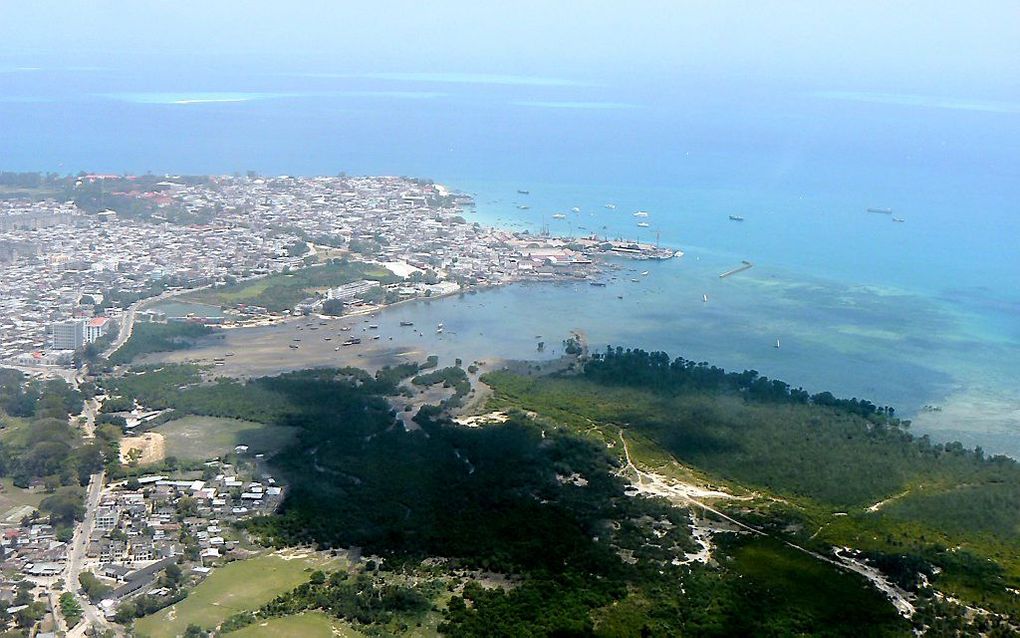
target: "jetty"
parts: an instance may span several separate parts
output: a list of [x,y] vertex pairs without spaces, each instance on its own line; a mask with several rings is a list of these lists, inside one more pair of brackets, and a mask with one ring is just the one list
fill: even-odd
[[721,278],[725,278],[730,276],[747,270],[753,267],[753,265],[750,261],[744,260],[741,263],[741,265],[720,274],[719,277]]

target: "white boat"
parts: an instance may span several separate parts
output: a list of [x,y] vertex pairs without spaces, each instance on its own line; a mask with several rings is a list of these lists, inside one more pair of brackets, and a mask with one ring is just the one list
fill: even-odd
[[575,213],[579,213],[581,212],[579,207],[574,207],[570,209],[572,210],[571,211]]
[[635,217],[648,217],[649,213],[645,211],[637,211],[633,213],[634,218]]
[[553,215],[552,216],[553,219],[561,220],[566,218],[566,214],[558,213]]
[[779,349],[780,347],[780,340],[778,337],[776,341],[774,348]]
[[707,303],[708,301],[708,299],[707,294],[704,294],[703,297],[703,302]]
[[616,208],[616,205],[612,203],[607,203],[606,205],[605,203],[605,208],[608,209],[612,210]]
[[647,276],[649,273],[649,271],[642,271],[640,274],[643,276]]
[[646,228],[650,226],[650,224],[646,222],[638,222],[637,225],[639,227]]

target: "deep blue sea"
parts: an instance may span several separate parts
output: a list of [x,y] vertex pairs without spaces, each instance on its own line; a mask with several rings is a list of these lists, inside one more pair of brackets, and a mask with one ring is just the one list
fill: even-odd
[[[915,415],[915,428],[1020,455],[1020,100],[901,94],[744,81],[673,80],[560,81],[448,74],[341,75],[263,72],[214,73],[183,69],[138,73],[107,69],[43,70],[0,70],[0,170],[204,173],[258,171],[268,174],[399,174],[427,177],[476,195],[479,221],[533,231],[632,237],[682,248],[686,256],[651,268],[647,277],[622,269],[609,288],[523,286],[450,302],[449,316],[467,302],[464,333],[523,334],[584,329],[594,342],[641,346],[779,376],[796,385],[865,396]],[[746,258],[755,268],[722,281],[717,274]],[[893,209],[893,214],[867,213],[868,207]],[[940,412],[920,411],[927,404],[940,406]]]

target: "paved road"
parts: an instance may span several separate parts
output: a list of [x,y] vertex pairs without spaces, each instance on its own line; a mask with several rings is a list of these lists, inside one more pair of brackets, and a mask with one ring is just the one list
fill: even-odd
[[166,291],[156,296],[142,299],[129,306],[121,316],[118,336],[102,354],[103,358],[108,358],[130,338],[134,327],[136,312],[143,310],[148,307],[179,295],[188,294],[209,288],[211,284],[198,287],[178,290]]
[[[95,516],[100,500],[106,472],[100,472],[91,476],[87,492],[86,505],[84,519],[76,528],[65,566],[64,578],[68,591],[75,591],[79,588],[78,578],[83,569],[88,543],[95,521]],[[80,632],[69,632],[67,636],[78,635],[84,635],[85,627],[89,625],[105,629],[113,628],[105,618],[100,610],[85,597],[78,595],[78,599],[83,609],[86,623],[81,623],[76,629]]]

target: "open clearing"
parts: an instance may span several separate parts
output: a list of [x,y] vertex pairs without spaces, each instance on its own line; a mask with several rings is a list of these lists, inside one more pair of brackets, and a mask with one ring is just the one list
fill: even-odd
[[[5,522],[17,522],[25,515],[31,512],[27,508],[37,508],[40,502],[45,496],[43,489],[31,490],[25,489],[14,486],[12,477],[5,477],[0,480],[0,518]],[[8,521],[8,517],[15,520]]]
[[165,444],[163,435],[155,432],[148,432],[142,435],[122,438],[120,442],[120,464],[128,464],[133,460],[137,460],[137,464],[144,465],[162,461],[165,457]]
[[156,428],[165,440],[165,454],[184,460],[206,460],[229,453],[238,445],[248,445],[250,454],[264,452],[269,456],[290,444],[295,434],[294,429],[278,426],[271,426],[255,422],[226,418],[190,416],[170,421]]
[[[245,560],[236,561],[217,569],[182,601],[136,622],[137,633],[152,638],[172,638],[183,634],[189,624],[196,624],[206,629],[211,629],[233,614],[245,610],[252,610],[306,581],[313,569],[336,569],[344,566],[342,562],[334,558],[310,551],[286,550]],[[293,635],[272,633],[267,635]]]
[[334,620],[322,613],[312,612],[261,621],[230,634],[233,638],[356,638],[364,635],[349,626]]

